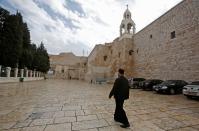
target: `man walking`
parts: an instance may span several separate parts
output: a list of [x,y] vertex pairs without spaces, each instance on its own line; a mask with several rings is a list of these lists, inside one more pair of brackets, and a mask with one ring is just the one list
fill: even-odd
[[124,100],[128,99],[129,97],[129,86],[128,81],[124,76],[124,71],[123,69],[119,69],[118,72],[118,78],[115,80],[114,85],[109,95],[109,99],[110,98],[114,95],[115,100],[116,104],[115,112],[114,116],[114,120],[123,124],[124,125],[119,125],[123,128],[131,127],[130,126],[130,125],[127,117],[125,112],[123,108]]

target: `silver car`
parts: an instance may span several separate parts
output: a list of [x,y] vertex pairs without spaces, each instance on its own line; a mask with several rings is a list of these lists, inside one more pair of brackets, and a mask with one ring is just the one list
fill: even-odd
[[196,81],[192,82],[193,83],[187,85],[183,87],[183,94],[189,98],[195,97],[199,97],[199,81]]

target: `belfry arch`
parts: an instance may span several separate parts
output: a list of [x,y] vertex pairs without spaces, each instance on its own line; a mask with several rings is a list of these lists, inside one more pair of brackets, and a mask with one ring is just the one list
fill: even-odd
[[131,18],[131,13],[128,8],[128,4],[127,7],[127,8],[123,15],[123,19],[120,25],[120,36],[124,35],[125,34],[129,34],[134,35],[135,33],[135,24],[133,20]]

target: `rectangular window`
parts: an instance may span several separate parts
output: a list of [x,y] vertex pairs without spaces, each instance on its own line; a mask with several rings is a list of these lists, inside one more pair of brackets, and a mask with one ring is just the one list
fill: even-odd
[[108,60],[107,59],[107,56],[104,56],[104,61]]
[[150,36],[151,40],[152,38],[152,33]]
[[174,30],[172,33],[171,31],[171,37],[170,35],[171,39],[177,38],[176,37],[175,31]]

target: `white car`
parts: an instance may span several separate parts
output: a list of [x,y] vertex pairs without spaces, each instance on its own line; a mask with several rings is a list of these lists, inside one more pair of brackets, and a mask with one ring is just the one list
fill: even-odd
[[194,97],[199,97],[199,81],[196,81],[192,82],[193,83],[187,85],[183,87],[183,94],[189,98]]

